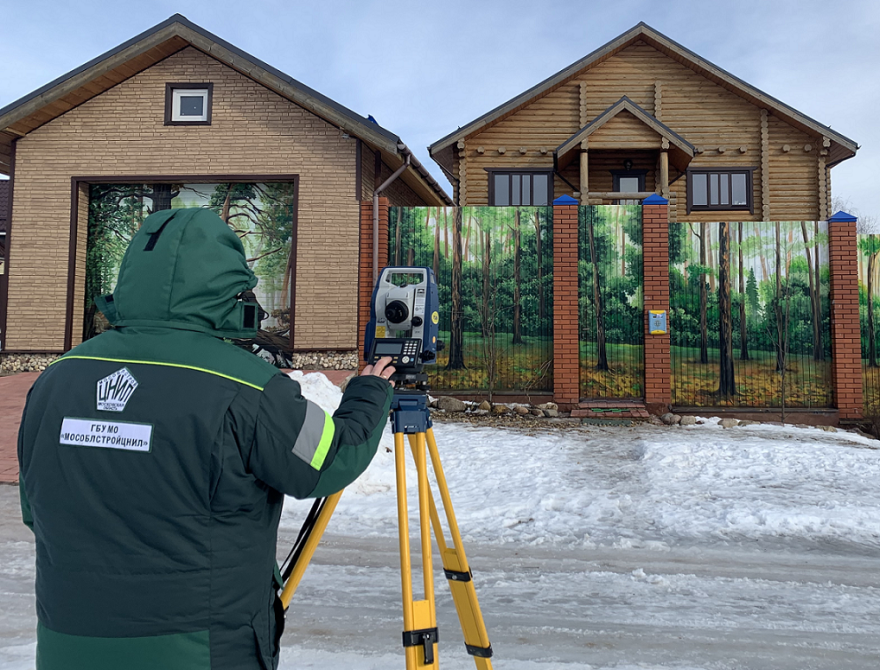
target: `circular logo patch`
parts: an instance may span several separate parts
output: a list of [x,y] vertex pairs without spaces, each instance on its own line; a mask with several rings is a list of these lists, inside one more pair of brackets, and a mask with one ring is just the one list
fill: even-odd
[[439,313],[436,311],[432,313],[432,321],[435,325],[439,323]]

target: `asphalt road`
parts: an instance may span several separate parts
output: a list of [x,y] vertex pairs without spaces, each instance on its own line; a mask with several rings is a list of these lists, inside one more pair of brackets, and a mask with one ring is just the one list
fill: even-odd
[[[647,668],[815,670],[876,670],[880,664],[880,556],[845,546],[775,550],[739,546],[726,549],[674,548],[668,551],[605,548],[580,550],[511,545],[466,547],[495,656],[494,668],[609,668],[642,665]],[[327,654],[401,655],[399,551],[396,538],[326,536],[322,542],[290,609],[284,645]],[[0,667],[19,667],[33,648],[35,620],[33,597],[33,538],[19,520],[17,487],[0,486]],[[448,589],[441,579],[437,585],[441,668],[471,668]],[[279,554],[284,554],[294,538],[288,531],[279,538]]]

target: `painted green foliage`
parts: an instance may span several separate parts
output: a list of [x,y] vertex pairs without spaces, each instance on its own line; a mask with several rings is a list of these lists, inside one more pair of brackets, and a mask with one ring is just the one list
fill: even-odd
[[880,235],[863,234],[858,236],[859,309],[860,315],[861,349],[865,413],[869,416],[880,416],[880,361],[878,357],[878,330],[877,325],[880,321],[880,300],[877,295],[880,281]]
[[823,407],[831,405],[829,270],[826,223],[822,222],[740,222],[730,223],[670,223],[670,328],[673,374],[673,404],[685,406],[783,406],[782,384],[786,407]]
[[84,340],[106,329],[106,321],[95,309],[93,300],[95,296],[112,292],[125,250],[145,218],[153,212],[170,208],[205,207],[213,210],[234,230],[242,242],[250,266],[260,280],[254,293],[271,317],[262,323],[268,337],[276,336],[282,344],[287,341],[289,326],[291,244],[295,209],[295,188],[292,182],[259,184],[247,183],[205,184],[95,184],[90,187],[88,233],[86,257],[86,303],[84,307]]
[[552,208],[518,207],[409,208],[401,207],[389,211],[389,265],[431,266],[437,276],[440,307],[440,338],[445,346],[438,354],[438,364],[429,367],[432,388],[452,390],[499,391],[552,390]]
[[644,362],[642,231],[641,208],[638,204],[579,207],[579,327],[581,395],[587,398],[638,398],[644,395]]

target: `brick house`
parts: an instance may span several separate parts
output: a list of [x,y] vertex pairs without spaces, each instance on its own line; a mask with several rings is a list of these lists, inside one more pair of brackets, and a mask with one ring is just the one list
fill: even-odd
[[[125,221],[129,227],[151,211],[172,206],[212,206],[228,220],[248,220],[247,207],[260,197],[250,225],[265,226],[268,243],[283,249],[288,263],[276,264],[279,323],[288,327],[283,337],[291,352],[351,352],[357,349],[359,231],[364,201],[373,200],[379,187],[395,177],[381,195],[394,205],[450,205],[449,197],[418,162],[398,136],[213,35],[179,15],[173,17],[0,110],[0,174],[9,175],[10,218],[7,223],[6,272],[0,280],[0,325],[3,359],[61,354],[90,335],[88,284],[94,255],[92,246],[104,233],[100,216],[138,210]],[[102,210],[100,200],[115,192],[119,207]],[[284,193],[283,207],[269,203],[267,194]],[[254,259],[267,255],[259,244]]]

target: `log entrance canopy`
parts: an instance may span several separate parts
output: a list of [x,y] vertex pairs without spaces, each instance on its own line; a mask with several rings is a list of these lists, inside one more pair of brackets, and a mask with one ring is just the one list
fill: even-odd
[[695,148],[681,136],[625,96],[624,96],[560,145],[554,152],[554,162],[557,170],[562,170],[570,164],[580,152],[586,149],[593,150],[646,150],[668,151],[669,161],[679,172],[684,172],[695,155]]

